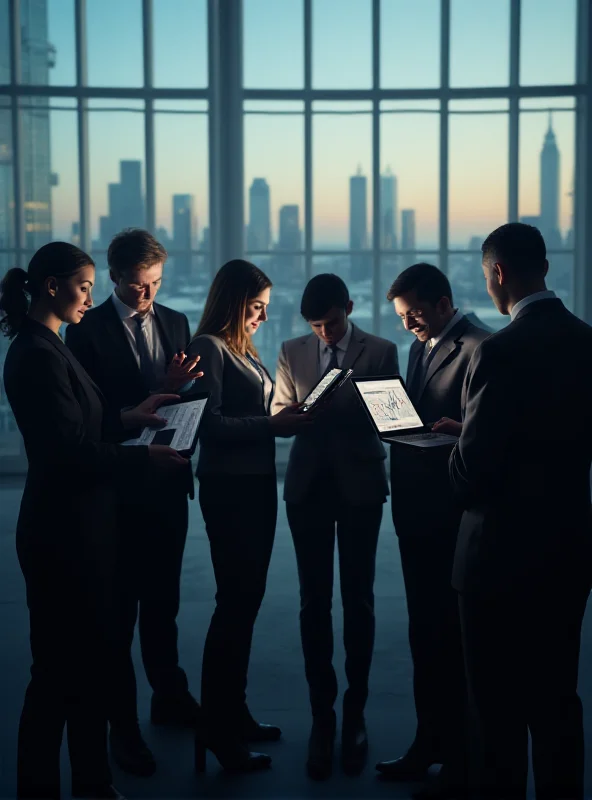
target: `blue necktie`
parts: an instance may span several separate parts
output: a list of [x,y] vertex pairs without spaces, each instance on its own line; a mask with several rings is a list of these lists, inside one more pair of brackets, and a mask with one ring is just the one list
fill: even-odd
[[144,330],[147,319],[145,315],[136,314],[133,318],[136,324],[135,335],[136,346],[139,358],[139,365],[141,374],[147,385],[148,389],[152,388],[155,382],[155,375],[154,366],[151,353],[149,351]]

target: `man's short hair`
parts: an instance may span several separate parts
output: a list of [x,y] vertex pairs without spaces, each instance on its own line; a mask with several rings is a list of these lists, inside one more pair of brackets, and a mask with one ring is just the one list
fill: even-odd
[[483,260],[487,259],[505,264],[517,278],[531,277],[540,274],[544,274],[546,258],[546,246],[541,232],[534,226],[517,222],[504,224],[492,232],[485,240],[482,245]]
[[387,298],[390,303],[396,298],[413,291],[416,293],[418,301],[430,303],[434,307],[443,297],[447,297],[452,305],[453,299],[450,283],[445,274],[435,266],[424,262],[420,262],[407,268],[400,273],[391,286],[387,294]]
[[168,255],[166,249],[148,231],[137,228],[129,228],[123,230],[114,237],[109,246],[107,257],[109,267],[116,275],[121,276],[128,270],[138,267],[147,269],[165,261]]
[[322,319],[331,308],[346,309],[350,300],[348,288],[342,279],[338,275],[326,273],[317,275],[310,280],[304,290],[301,302],[301,316],[308,321]]

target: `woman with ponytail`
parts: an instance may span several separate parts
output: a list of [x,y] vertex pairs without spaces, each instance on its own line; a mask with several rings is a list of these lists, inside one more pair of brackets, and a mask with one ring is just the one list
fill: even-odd
[[33,662],[19,728],[17,768],[17,798],[60,798],[60,750],[64,726],[67,730],[74,797],[121,798],[112,785],[107,752],[108,668],[116,645],[116,600],[112,592],[117,553],[116,482],[129,471],[140,470],[151,461],[168,470],[186,466],[186,461],[168,447],[121,446],[125,429],[159,422],[155,409],[171,395],[155,396],[113,420],[105,410],[100,392],[62,341],[58,333],[63,324],[77,324],[92,304],[91,294],[96,270],[90,257],[72,244],[53,242],[36,251],[27,269],[10,269],[0,285],[0,330],[13,340],[7,354],[4,369],[5,391],[24,441],[29,464],[16,531],[17,552],[26,585]]

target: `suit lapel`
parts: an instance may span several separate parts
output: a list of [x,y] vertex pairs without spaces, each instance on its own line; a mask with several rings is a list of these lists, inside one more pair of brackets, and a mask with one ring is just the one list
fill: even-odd
[[170,364],[174,355],[175,355],[173,341],[174,343],[174,332],[167,323],[166,317],[163,313],[160,306],[155,303],[153,307],[154,309],[155,317],[163,348],[165,355],[165,359],[166,365]]
[[96,310],[101,312],[101,318],[102,326],[105,332],[103,351],[107,364],[110,360],[113,365],[113,373],[119,367],[118,371],[134,376],[137,380],[142,381],[140,370],[125,333],[124,326],[110,297]]
[[418,399],[421,399],[421,395],[432,378],[450,357],[460,346],[458,341],[468,326],[468,321],[466,317],[462,317],[459,321],[449,332],[443,341],[437,347],[437,349],[428,366],[423,385],[421,386]]
[[406,383],[408,388],[414,385],[414,383],[416,372],[423,350],[416,339],[410,349]]
[[319,380],[319,340],[315,333],[311,333],[302,343],[302,364],[300,372],[301,376],[301,380],[304,387],[304,396],[306,396]]
[[356,326],[352,324],[352,332],[349,344],[342,363],[342,369],[352,369],[365,348],[364,342],[365,338],[364,334]]

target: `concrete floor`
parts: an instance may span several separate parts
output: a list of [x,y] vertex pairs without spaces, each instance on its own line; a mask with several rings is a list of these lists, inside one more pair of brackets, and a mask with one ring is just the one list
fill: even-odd
[[[347,778],[336,768],[332,779],[319,785],[307,779],[304,768],[310,719],[298,628],[298,587],[293,549],[285,515],[281,508],[266,597],[257,623],[252,654],[249,687],[249,705],[256,718],[282,726],[283,740],[266,748],[274,759],[271,771],[247,776],[228,777],[220,770],[213,756],[208,756],[208,774],[197,778],[193,771],[191,734],[153,728],[148,721],[150,693],[136,649],[140,715],[145,736],[158,761],[158,772],[152,779],[135,779],[114,769],[114,783],[129,798],[334,798],[409,798],[409,787],[383,784],[375,779],[374,762],[402,754],[411,741],[415,726],[404,592],[397,545],[389,513],[385,514],[379,545],[376,582],[377,637],[367,716],[371,752],[367,768],[358,778]],[[24,586],[14,550],[14,528],[20,500],[21,481],[4,478],[0,483],[0,653],[2,676],[0,683],[0,798],[14,797],[16,731],[30,663]],[[181,661],[188,674],[193,692],[198,695],[203,640],[213,607],[214,584],[208,548],[198,503],[193,501],[183,575],[181,612],[179,617]],[[588,613],[584,628],[580,683],[588,732],[592,724],[592,676],[589,668],[592,652],[592,614]],[[343,687],[342,622],[337,589],[335,601],[336,667]],[[69,769],[65,747],[63,751],[64,798],[69,796]],[[592,771],[589,767],[587,785],[592,797]],[[588,765],[592,754],[588,746]]]

